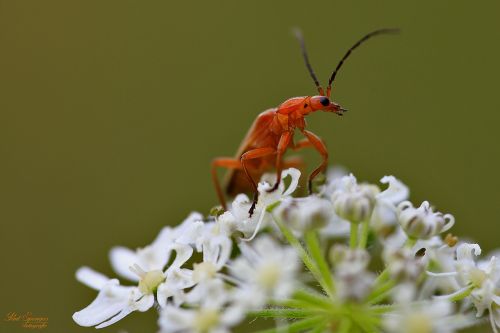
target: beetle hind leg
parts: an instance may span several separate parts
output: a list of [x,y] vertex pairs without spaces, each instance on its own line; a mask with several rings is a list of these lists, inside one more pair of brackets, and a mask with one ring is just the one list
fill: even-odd
[[241,163],[239,159],[229,158],[221,157],[223,158],[216,158],[211,162],[212,167],[211,170],[212,178],[217,195],[220,202],[225,211],[227,207],[225,200],[224,194],[220,184],[220,182],[217,176],[217,167],[220,167],[228,169],[241,169]]

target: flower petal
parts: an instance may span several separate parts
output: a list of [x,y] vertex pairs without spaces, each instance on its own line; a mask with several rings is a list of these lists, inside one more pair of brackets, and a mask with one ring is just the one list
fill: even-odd
[[175,234],[174,229],[168,226],[166,226],[161,230],[155,239],[151,244],[152,246],[156,246],[165,244],[169,244],[175,236]]
[[112,248],[109,254],[111,265],[115,272],[121,276],[135,282],[139,282],[139,277],[128,268],[139,262],[139,259],[137,253],[125,247],[118,246]]
[[165,307],[167,304],[167,299],[173,296],[175,305],[180,305],[183,300],[183,289],[192,287],[195,284],[192,278],[192,271],[187,269],[177,269],[170,272],[167,277],[165,282],[159,285],[157,292],[157,298],[158,302],[161,307]]
[[456,255],[457,253],[457,261],[460,261],[465,259],[469,260],[473,260],[474,259],[473,255],[478,257],[481,253],[481,249],[479,245],[478,244],[474,244],[464,243],[465,244],[460,244],[457,248]]
[[286,178],[286,176],[290,176],[291,178],[291,183],[283,194],[283,196],[287,196],[293,193],[296,189],[297,188],[301,173],[298,169],[293,168],[289,168],[289,169],[284,170],[282,174],[282,179]]
[[96,326],[96,328],[103,328],[111,325],[122,319],[129,314],[134,311],[138,311],[142,312],[146,311],[154,305],[154,295],[150,294],[151,295],[145,295],[137,301],[130,304],[115,316],[108,320]]
[[99,290],[111,279],[106,276],[88,267],[84,266],[78,269],[76,273],[76,279],[87,286],[96,290]]
[[395,205],[407,199],[409,195],[409,190],[407,186],[393,176],[385,176],[379,181],[383,184],[389,184],[387,189],[380,193],[376,195],[377,200],[382,200],[387,201]]
[[224,266],[229,259],[231,252],[232,246],[232,242],[228,237],[222,236],[217,236],[207,240],[203,245],[203,262],[209,262],[215,265],[216,269],[219,270]]
[[99,324],[118,314],[126,308],[128,307],[130,300],[134,301],[142,295],[136,287],[128,287],[119,285],[119,280],[113,279],[108,281],[102,288],[93,302],[85,308],[73,314],[73,320],[78,324],[85,327],[94,326]]
[[167,270],[179,268],[187,261],[190,259],[193,253],[193,248],[189,245],[177,243],[176,243],[172,246],[172,250],[176,251],[176,256],[174,261],[169,267]]

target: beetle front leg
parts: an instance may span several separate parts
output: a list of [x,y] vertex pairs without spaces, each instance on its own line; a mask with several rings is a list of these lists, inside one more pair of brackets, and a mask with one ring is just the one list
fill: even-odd
[[301,131],[306,137],[314,148],[319,152],[322,158],[322,162],[310,175],[308,181],[308,186],[309,194],[312,194],[312,181],[320,172],[324,171],[328,163],[328,152],[326,146],[318,136],[311,132],[306,130]]
[[276,154],[276,149],[271,147],[265,147],[261,148],[257,148],[246,152],[241,156],[241,165],[243,168],[247,177],[251,183],[254,190],[254,196],[253,200],[252,205],[249,211],[250,216],[252,216],[256,206],[259,194],[256,182],[254,181],[249,172],[246,165],[246,161],[253,159],[264,157],[270,155]]
[[294,132],[288,131],[282,134],[279,141],[278,145],[276,161],[276,182],[274,186],[270,189],[269,188],[268,192],[272,192],[276,190],[279,186],[281,181],[281,176],[283,165],[282,161],[283,157],[283,155],[285,152],[287,148],[290,143],[293,133]]

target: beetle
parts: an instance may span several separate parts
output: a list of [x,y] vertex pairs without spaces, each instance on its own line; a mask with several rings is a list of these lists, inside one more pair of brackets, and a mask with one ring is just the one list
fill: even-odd
[[[320,165],[313,170],[308,179],[308,191],[312,194],[312,180],[321,172],[325,170],[328,162],[328,152],[324,143],[317,135],[306,129],[305,116],[317,111],[331,112],[341,116],[348,110],[331,100],[332,85],[340,68],[353,50],[372,37],[383,34],[397,33],[399,29],[380,29],[368,33],[355,43],[343,56],[330,77],[326,91],[321,86],[310,64],[304,40],[300,31],[296,30],[296,36],[300,44],[303,58],[308,71],[318,91],[318,95],[289,98],[277,107],[269,109],[258,115],[241,144],[235,157],[220,157],[213,159],[211,166],[211,173],[218,198],[223,208],[227,210],[224,194],[233,195],[243,192],[254,192],[253,200],[249,213],[252,217],[259,195],[255,179],[259,180],[263,173],[275,168],[276,172],[276,183],[267,191],[272,192],[278,188],[280,183],[282,170],[288,167],[297,166],[298,160],[283,161],[283,156],[288,148],[295,150],[311,147],[318,151],[322,158]],[[217,175],[217,167],[230,169],[226,176],[225,191],[223,191]],[[296,143],[293,142],[293,135],[297,129],[303,134],[304,138]]]

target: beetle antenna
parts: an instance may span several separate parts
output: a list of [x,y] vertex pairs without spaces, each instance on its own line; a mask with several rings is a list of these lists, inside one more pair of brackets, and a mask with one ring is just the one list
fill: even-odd
[[301,30],[297,28],[296,27],[293,31],[295,35],[295,36],[299,42],[301,49],[302,55],[309,73],[313,80],[317,88],[320,95],[324,95],[324,92],[309,61],[309,58],[307,52],[303,35]]
[[351,55],[352,51],[359,47],[363,43],[372,37],[383,34],[393,34],[401,32],[396,28],[386,28],[373,31],[364,36],[353,45],[346,53],[340,61],[333,72],[329,80],[327,90],[327,96],[330,97],[331,89],[332,85],[339,70],[342,66],[345,60]]

